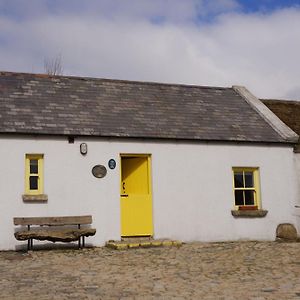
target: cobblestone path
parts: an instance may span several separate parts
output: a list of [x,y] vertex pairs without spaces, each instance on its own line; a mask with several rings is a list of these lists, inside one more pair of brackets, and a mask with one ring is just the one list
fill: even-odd
[[161,248],[135,249],[120,251],[103,248],[93,248],[81,250],[43,250],[26,253],[9,251],[0,253],[0,299],[154,299],[251,299],[255,300],[270,299],[300,299],[300,243],[250,242],[232,243],[196,243],[186,244],[179,248]]

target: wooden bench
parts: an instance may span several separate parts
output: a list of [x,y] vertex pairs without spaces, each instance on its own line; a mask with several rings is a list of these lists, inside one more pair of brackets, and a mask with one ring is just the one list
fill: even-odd
[[[19,230],[14,234],[16,239],[21,241],[28,240],[28,250],[33,250],[33,239],[38,240],[46,240],[54,242],[58,241],[63,242],[67,242],[78,241],[78,245],[79,249],[85,246],[85,237],[92,236],[96,234],[96,229],[91,228],[87,227],[80,227],[83,225],[92,225],[92,216],[88,215],[84,216],[69,216],[47,217],[14,217],[14,225],[19,226],[23,226],[21,230]],[[24,230],[24,226],[28,227]],[[30,226],[34,226],[33,228]]]

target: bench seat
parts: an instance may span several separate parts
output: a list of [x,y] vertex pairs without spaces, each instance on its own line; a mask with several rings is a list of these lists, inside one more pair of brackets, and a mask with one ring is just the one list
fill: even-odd
[[28,250],[33,249],[33,239],[42,241],[46,240],[54,242],[69,242],[78,241],[79,248],[84,247],[85,237],[92,236],[96,234],[96,229],[88,227],[89,226],[82,227],[82,225],[92,225],[92,216],[88,215],[86,216],[69,216],[47,217],[18,217],[14,218],[14,224],[17,225],[22,226],[21,230],[16,231],[14,235],[17,240],[23,241],[28,240]]
[[38,228],[34,228],[29,230],[23,230],[19,231],[14,234],[16,239],[22,241],[30,239],[41,240],[48,240],[54,242],[58,241],[61,242],[68,242],[77,241],[81,237],[86,237],[95,235],[97,229],[90,228],[70,229],[72,228],[67,229],[61,228],[57,229],[49,228],[51,229]]

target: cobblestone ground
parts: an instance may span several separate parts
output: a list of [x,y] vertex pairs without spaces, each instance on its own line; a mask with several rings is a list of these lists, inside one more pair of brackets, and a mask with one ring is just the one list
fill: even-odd
[[0,252],[0,299],[156,299],[300,299],[300,243],[250,242],[233,243],[196,243],[186,244],[179,248],[159,248],[135,249],[120,251],[103,248],[93,248],[81,250],[43,250],[26,253],[22,252]]

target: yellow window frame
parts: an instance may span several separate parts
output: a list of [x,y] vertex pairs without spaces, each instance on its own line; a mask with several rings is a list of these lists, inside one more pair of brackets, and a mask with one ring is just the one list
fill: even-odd
[[[259,168],[257,167],[233,167],[232,170],[232,178],[233,190],[234,208],[238,210],[240,206],[242,206],[246,208],[248,206],[253,206],[251,205],[245,205],[247,204],[241,205],[236,205],[235,196],[235,191],[239,190],[244,191],[254,191],[254,206],[257,206],[257,209],[261,209],[261,202],[260,189]],[[235,172],[239,172],[243,174],[244,187],[240,188],[236,188],[234,178]],[[244,175],[246,173],[249,172],[253,173],[253,187],[249,188],[245,187],[245,175]]]
[[[25,157],[25,194],[28,195],[39,195],[43,194],[44,184],[43,170],[44,166],[44,155],[42,154],[26,154]],[[38,164],[38,172],[36,173],[30,173],[30,161],[33,160],[37,160]],[[30,189],[30,176],[37,176],[37,189]]]

